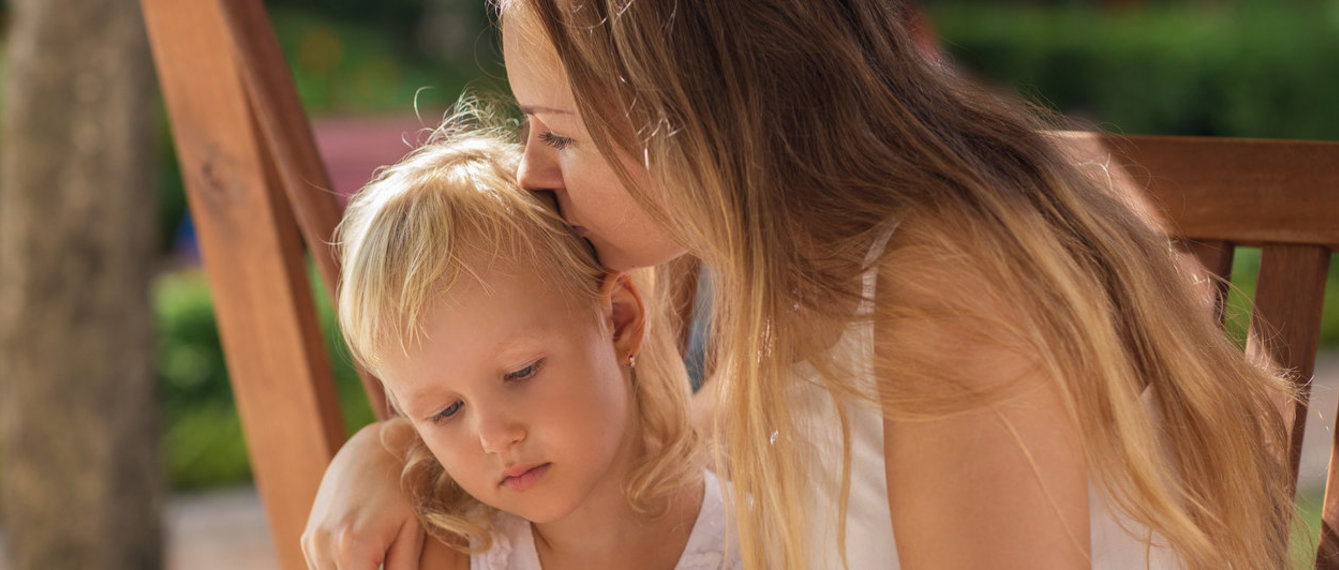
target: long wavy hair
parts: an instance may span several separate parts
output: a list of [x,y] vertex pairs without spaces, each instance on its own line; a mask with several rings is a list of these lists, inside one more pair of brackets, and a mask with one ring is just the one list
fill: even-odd
[[[342,266],[337,308],[341,330],[354,356],[373,373],[387,354],[409,353],[422,338],[422,322],[429,310],[461,279],[477,278],[475,272],[494,259],[519,260],[553,288],[589,307],[592,321],[599,317],[599,285],[608,271],[598,264],[589,245],[573,233],[552,207],[518,186],[515,175],[521,153],[513,130],[485,106],[463,101],[456,112],[421,146],[394,165],[384,169],[351,200],[335,237]],[[635,511],[650,517],[658,514],[659,497],[701,479],[700,445],[688,417],[689,382],[673,340],[677,324],[667,319],[667,288],[657,286],[654,271],[643,270],[631,276],[646,301],[647,323],[633,383],[636,419],[629,429],[639,430],[645,454],[637,459],[624,490]],[[489,523],[494,510],[471,497],[453,481],[420,438],[411,444],[401,479],[426,527],[445,542],[467,553],[490,548]]]
[[[973,390],[918,352],[915,331],[898,334],[897,323],[951,315],[968,330],[995,331],[1009,349],[1029,354],[1054,387],[1083,442],[1091,479],[1130,517],[1164,538],[1187,568],[1276,568],[1285,563],[1292,510],[1281,415],[1271,402],[1292,396],[1284,378],[1248,360],[1220,333],[1175,261],[1172,245],[1132,211],[1110,186],[1081,170],[1047,131],[1052,125],[1035,109],[962,80],[919,55],[908,35],[902,6],[887,0],[498,0],[498,13],[552,42],[594,142],[645,209],[715,271],[713,326],[724,435],[742,552],[748,568],[805,568],[808,558],[803,497],[809,484],[794,397],[796,363],[812,364],[834,399],[867,398],[846,364],[832,357],[831,345],[852,323],[870,318],[883,327],[878,346],[905,342],[884,353],[879,402],[888,417],[938,416],[990,405],[1000,394]],[[880,290],[918,291],[913,268],[947,271],[964,290],[923,291],[927,303],[881,299],[873,317],[857,317],[864,258],[891,222],[900,224],[879,262]],[[619,155],[643,159],[654,183],[648,189],[632,185]],[[842,415],[847,452],[841,481],[849,481],[849,438]]]

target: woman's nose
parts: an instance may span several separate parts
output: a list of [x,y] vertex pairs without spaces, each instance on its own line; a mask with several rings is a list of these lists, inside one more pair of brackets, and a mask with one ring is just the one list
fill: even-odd
[[521,187],[531,191],[557,191],[562,189],[563,185],[562,173],[552,149],[537,140],[535,133],[529,132],[525,144],[525,149],[517,173],[517,181]]

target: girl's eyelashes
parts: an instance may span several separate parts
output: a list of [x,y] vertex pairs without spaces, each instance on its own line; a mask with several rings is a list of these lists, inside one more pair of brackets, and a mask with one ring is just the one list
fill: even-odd
[[[545,360],[541,358],[520,369],[507,373],[503,377],[504,383],[508,383],[527,380],[534,377],[539,371],[544,364]],[[463,401],[457,400],[429,418],[432,423],[439,425],[449,420],[458,414],[463,405]]]
[[568,147],[573,142],[570,137],[559,135],[549,131],[537,135],[539,140],[546,145],[556,150],[562,150]]
[[444,422],[457,414],[464,402],[457,400],[433,416],[430,420],[435,424],[439,424]]
[[539,371],[545,360],[540,359],[518,370],[508,373],[504,377],[504,381],[514,381],[525,380],[533,377]]

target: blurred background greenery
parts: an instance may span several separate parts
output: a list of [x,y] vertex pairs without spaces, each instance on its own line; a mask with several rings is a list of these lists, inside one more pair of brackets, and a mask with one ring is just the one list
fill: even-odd
[[[940,44],[956,67],[1112,132],[1339,140],[1339,0],[1247,1],[1002,2],[931,0],[924,3]],[[503,84],[496,46],[482,0],[274,0],[267,4],[301,96],[311,117],[413,115],[416,105],[429,120],[470,84],[498,90]],[[191,489],[246,482],[250,475],[240,427],[232,401],[205,278],[183,248],[185,204],[165,117],[161,121],[161,228],[164,268],[153,293],[158,335],[158,370],[166,418],[165,463],[174,489]],[[352,429],[371,420],[348,355],[336,335],[328,299],[314,287],[339,383],[347,423]],[[1322,342],[1328,348],[1339,346],[1339,266],[1333,265]],[[1258,264],[1258,253],[1240,253],[1236,271],[1248,284]],[[1238,301],[1236,323],[1249,311]]]

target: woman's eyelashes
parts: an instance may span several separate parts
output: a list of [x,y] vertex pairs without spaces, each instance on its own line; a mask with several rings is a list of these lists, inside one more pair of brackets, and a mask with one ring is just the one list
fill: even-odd
[[565,136],[554,133],[542,124],[536,125],[537,120],[527,115],[525,119],[522,123],[522,129],[521,133],[523,141],[528,141],[532,133],[538,130],[543,130],[536,136],[541,143],[556,150],[563,150],[573,143],[570,137]]
[[550,131],[546,131],[538,135],[539,140],[546,145],[556,150],[562,150],[571,145],[572,139],[569,137],[558,135]]

